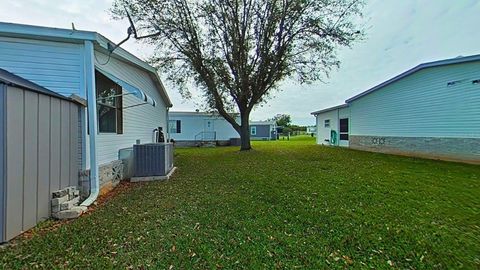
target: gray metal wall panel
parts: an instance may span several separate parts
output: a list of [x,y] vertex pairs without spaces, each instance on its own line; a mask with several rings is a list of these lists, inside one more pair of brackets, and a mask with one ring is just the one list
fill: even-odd
[[[5,92],[5,103],[0,108],[5,110],[5,123],[0,122],[0,127],[4,126],[6,131],[4,135],[5,143],[1,145],[2,154],[6,155],[4,159],[5,169],[2,169],[0,159],[0,182],[2,171],[6,171],[4,192],[0,192],[0,200],[3,193],[5,197],[1,206],[5,213],[3,221],[4,229],[4,237],[0,236],[0,241],[7,241],[34,226],[40,221],[49,217],[51,192],[65,186],[78,185],[78,142],[79,132],[78,105],[67,101],[60,101],[59,99],[17,88],[9,87]],[[0,106],[3,100],[0,93]],[[0,211],[0,223],[2,220],[2,216]],[[61,184],[61,174],[63,183]]]
[[78,125],[79,109],[77,105],[70,103],[70,118],[69,122],[70,128],[69,134],[70,142],[70,156],[69,160],[70,164],[69,177],[69,186],[76,186],[78,183],[78,173],[79,169],[78,158],[78,144],[79,138]]
[[37,204],[38,162],[37,158],[38,148],[38,94],[34,92],[24,91],[24,151],[24,163],[23,170],[24,168],[23,199],[24,203],[23,216],[23,230],[25,231],[35,226],[37,222]]
[[70,175],[70,136],[65,136],[70,133],[70,102],[61,100],[61,112],[60,135],[60,188],[64,188],[70,185],[69,179]]
[[6,144],[7,148],[6,155],[7,176],[6,205],[6,224],[5,235],[8,240],[16,236],[23,227],[23,179],[24,141],[23,137],[24,131],[24,94],[23,90],[8,89],[6,97],[7,106],[6,107],[6,124],[7,128],[6,137]]
[[51,194],[50,191],[50,97],[43,95],[39,95],[38,122],[38,185],[37,202],[38,206],[37,219],[40,221],[46,219],[50,216],[50,198]]
[[51,103],[50,112],[51,116],[50,121],[50,191],[52,191],[60,189],[60,151],[61,147],[60,142],[60,112],[61,114],[60,105],[60,101],[57,99],[51,98]]
[[6,128],[4,119],[5,115],[4,111],[5,109],[5,92],[6,84],[0,84],[0,242],[6,241],[5,240],[4,232],[5,226],[5,184],[6,186],[5,179],[5,158],[4,156],[6,151],[5,146],[5,134]]

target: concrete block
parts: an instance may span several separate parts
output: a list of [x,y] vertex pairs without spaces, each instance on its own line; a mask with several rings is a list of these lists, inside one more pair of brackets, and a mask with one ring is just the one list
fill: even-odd
[[75,205],[78,205],[80,201],[80,197],[78,196],[76,197],[75,198],[71,200]]
[[68,190],[68,194],[71,195],[73,195],[75,190],[76,190],[78,189],[74,186],[70,186],[66,188]]
[[63,203],[69,200],[69,196],[67,195],[64,196],[59,198],[55,198],[51,200],[51,203],[52,207]]
[[60,210],[60,205],[56,205],[51,207],[51,212],[54,213],[61,211]]
[[72,208],[71,209],[58,212],[53,214],[53,217],[57,219],[73,219],[78,217],[82,214],[87,210],[87,208],[83,206],[76,206]]
[[60,190],[59,190],[52,192],[52,197],[55,198],[59,198],[64,196],[68,194],[68,190],[64,189]]

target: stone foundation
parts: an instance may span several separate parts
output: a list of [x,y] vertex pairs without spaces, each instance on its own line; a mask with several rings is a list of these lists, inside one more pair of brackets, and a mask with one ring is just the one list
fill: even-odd
[[225,146],[229,146],[231,145],[231,141],[230,140],[226,140],[206,141],[186,141],[178,140],[180,141],[175,141],[175,147],[206,147]]
[[124,177],[124,169],[122,160],[116,160],[106,164],[100,165],[99,169],[100,195],[107,193],[113,189]]
[[480,163],[480,139],[476,138],[444,138],[422,137],[399,137],[377,136],[364,136],[350,135],[349,146],[354,149],[392,154],[414,156],[426,158],[447,160],[474,163]]
[[[109,163],[105,164],[99,166],[99,175],[100,195],[106,194],[114,188],[120,181],[124,179],[125,175],[124,165],[124,161],[120,160],[116,160]],[[90,192],[90,170],[86,170],[79,173],[79,189],[81,198],[84,199],[88,197]]]

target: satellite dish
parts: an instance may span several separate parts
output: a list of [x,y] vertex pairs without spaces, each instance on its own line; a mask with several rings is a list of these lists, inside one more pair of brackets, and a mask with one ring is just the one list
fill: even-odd
[[125,7],[125,11],[130,24],[130,25],[127,29],[127,37],[123,40],[117,44],[111,45],[113,44],[108,43],[108,49],[111,54],[116,48],[117,48],[129,39],[133,33],[134,38],[138,40],[140,39],[147,38],[155,36],[157,36],[161,33],[159,32],[143,36],[138,36],[134,23],[129,13]]

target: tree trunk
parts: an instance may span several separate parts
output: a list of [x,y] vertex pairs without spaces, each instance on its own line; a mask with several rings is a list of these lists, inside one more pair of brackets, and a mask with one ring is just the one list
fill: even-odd
[[249,113],[247,113],[243,112],[242,114],[241,112],[241,119],[240,134],[241,146],[240,150],[242,151],[251,150],[250,134],[249,117]]

